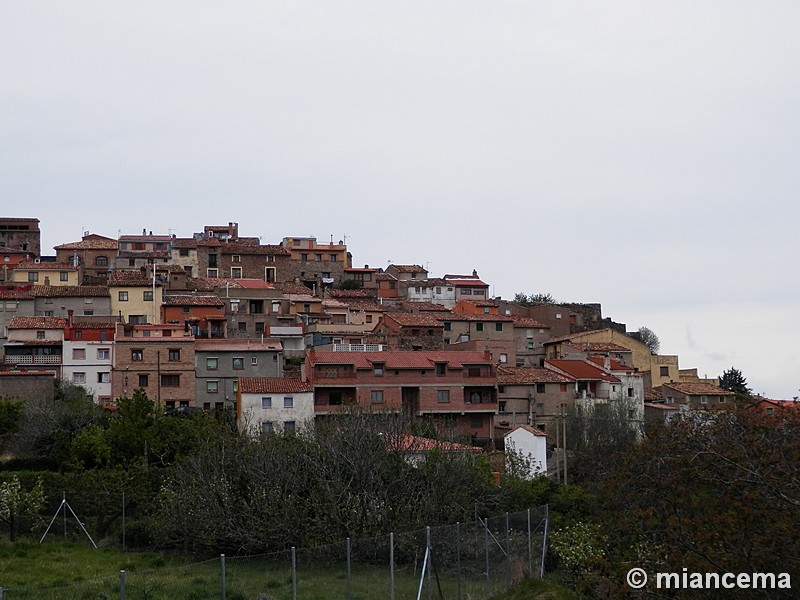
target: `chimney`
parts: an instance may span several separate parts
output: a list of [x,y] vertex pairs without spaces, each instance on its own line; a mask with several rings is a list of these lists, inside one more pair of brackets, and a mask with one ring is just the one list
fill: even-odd
[[147,235],[147,231],[146,228],[143,228],[143,230],[142,235],[145,236]]
[[477,270],[473,269],[472,276],[475,278],[479,277],[478,276]]
[[67,312],[68,318],[67,317],[68,328],[72,328],[73,324],[73,320],[74,310],[70,308]]
[[604,356],[603,364],[604,362],[604,367],[606,370],[610,370],[611,368],[611,366],[610,357],[606,355],[607,356]]
[[365,264],[364,268],[367,269],[369,269],[369,265],[367,264]]

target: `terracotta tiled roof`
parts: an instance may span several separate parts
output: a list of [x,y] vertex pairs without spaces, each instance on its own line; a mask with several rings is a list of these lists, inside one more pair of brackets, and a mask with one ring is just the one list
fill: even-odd
[[650,388],[644,388],[644,398],[645,402],[652,401],[663,400],[663,397],[660,386],[658,389]]
[[671,404],[648,402],[644,402],[644,406],[648,408],[669,411],[676,411],[680,410],[680,405],[675,404]]
[[35,329],[39,330],[46,329],[63,329],[66,325],[66,319],[58,317],[18,317],[12,317],[7,329]]
[[106,321],[88,321],[74,322],[72,326],[73,329],[89,330],[94,329],[116,329],[117,321],[110,320],[111,316],[106,318],[110,319]]
[[491,359],[487,359],[484,353],[480,352],[458,351],[394,351],[372,352],[344,352],[314,351],[308,354],[309,364],[352,364],[358,369],[372,369],[373,363],[383,363],[386,369],[433,369],[436,363],[448,363],[450,368],[461,368],[465,365],[474,364],[492,364]]
[[452,313],[447,315],[436,315],[436,318],[442,321],[461,321],[496,322],[513,322],[512,318],[508,316],[492,314],[485,314],[483,313],[477,314]]
[[78,269],[72,265],[66,262],[52,262],[46,261],[42,262],[28,261],[24,261],[19,263],[15,266],[15,270],[52,271],[77,271]]
[[249,351],[280,351],[282,348],[282,343],[278,340],[270,338],[265,338],[263,343],[259,340],[231,339],[197,340],[194,344],[197,351],[215,352],[218,351],[238,351],[242,352]]
[[222,254],[229,255],[264,255],[291,256],[291,252],[279,245],[254,245],[228,242],[221,245],[222,250]]
[[351,311],[354,311],[385,312],[387,308],[372,301],[366,300],[351,300],[347,302]]
[[424,301],[413,302],[409,301],[405,301],[400,304],[400,306],[403,310],[413,312],[440,312],[451,313],[450,309],[440,304]]
[[400,325],[404,327],[430,327],[441,328],[445,327],[439,319],[438,315],[426,313],[414,313],[396,312],[386,312],[383,318],[393,320]]
[[679,392],[686,395],[718,395],[731,396],[735,395],[734,393],[711,384],[700,382],[693,382],[691,383],[666,383],[662,384],[662,388],[668,388]]
[[497,302],[492,300],[460,300],[458,304],[467,304],[472,305],[476,307],[482,308],[489,307],[497,307],[499,306]]
[[337,290],[335,289],[330,291],[330,297],[339,299],[346,298],[368,298],[373,297],[373,294],[370,294],[362,290]]
[[474,279],[470,278],[468,279],[450,278],[454,276],[446,276],[445,277],[447,284],[456,286],[465,287],[484,287],[488,288],[490,286],[488,284],[479,279]]
[[54,376],[56,371],[46,370],[33,370],[27,369],[25,370],[0,370],[0,377],[22,377],[45,376]]
[[536,329],[550,329],[550,326],[543,324],[535,319],[528,317],[517,315],[511,315],[512,320],[513,318],[515,328]]
[[621,352],[630,353],[631,350],[617,344],[600,342],[569,342],[565,344],[571,347],[584,352]]
[[504,437],[506,437],[515,431],[521,429],[530,433],[538,437],[547,437],[546,433],[536,428],[526,424],[527,425],[519,425],[515,427],[505,434],[504,433]]
[[396,277],[389,273],[378,273],[375,278],[376,281],[397,281]]
[[418,265],[408,265],[392,264],[386,267],[401,273],[423,273],[427,272],[422,266]]
[[171,249],[196,249],[198,245],[198,241],[193,238],[177,238],[172,240],[171,245]]
[[0,299],[9,300],[23,300],[34,299],[30,289],[26,290],[18,289],[12,290],[0,290]]
[[539,383],[569,383],[573,380],[547,369],[539,367],[512,367],[500,366],[497,368],[498,384],[505,385],[529,385]]
[[127,258],[142,259],[146,258],[153,259],[165,259],[170,257],[170,251],[166,250],[156,251],[140,251],[126,250],[124,251],[118,251],[117,258]]
[[226,304],[218,297],[214,296],[178,295],[165,295],[162,305],[167,306],[205,306],[222,307]]
[[449,284],[444,279],[438,278],[428,278],[426,279],[417,279],[405,280],[404,283],[409,287],[443,287]]
[[95,236],[93,237],[88,237],[78,242],[67,243],[53,248],[57,250],[118,250],[118,244],[117,240],[100,236]]
[[32,297],[109,297],[109,291],[106,286],[52,286],[36,285],[31,288]]
[[620,380],[613,376],[606,373],[597,367],[586,362],[578,360],[546,360],[544,366],[550,365],[562,371],[571,377],[577,380],[600,380],[610,382],[619,382]]
[[149,242],[171,242],[173,238],[171,235],[158,235],[160,234],[152,235],[147,234],[143,235],[139,234],[132,235],[120,235],[119,241]]
[[439,450],[445,452],[474,452],[479,453],[483,451],[480,447],[471,446],[453,442],[438,440],[405,434],[406,435],[386,435],[387,447],[390,451],[409,452],[426,452],[434,450]]
[[227,287],[231,289],[235,288],[246,289],[275,289],[275,285],[260,279],[244,278],[197,278],[205,281],[208,287],[207,289],[211,289]]
[[239,391],[242,393],[253,393],[257,394],[272,393],[297,393],[312,392],[313,388],[309,383],[297,378],[262,377],[258,378],[254,377],[239,378]]
[[[109,286],[134,287],[151,287],[153,284],[153,278],[145,275],[140,271],[121,271],[117,270],[109,274],[108,281]],[[162,287],[162,284],[156,280],[156,287]]]
[[310,289],[302,284],[294,283],[288,282],[290,283],[277,283],[273,284],[275,288],[279,290],[284,294],[310,294]]

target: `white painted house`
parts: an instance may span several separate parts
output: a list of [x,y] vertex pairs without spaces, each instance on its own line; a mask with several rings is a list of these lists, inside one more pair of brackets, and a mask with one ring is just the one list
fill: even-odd
[[314,422],[314,405],[313,388],[309,383],[297,378],[267,377],[244,377],[238,379],[237,392],[237,423],[240,431],[246,431],[255,438],[263,433],[276,432],[298,433]]
[[540,475],[545,475],[547,466],[546,445],[547,437],[545,433],[529,425],[519,425],[504,435],[504,439],[507,457],[512,452],[516,453],[524,460],[529,463],[528,477],[532,478]]

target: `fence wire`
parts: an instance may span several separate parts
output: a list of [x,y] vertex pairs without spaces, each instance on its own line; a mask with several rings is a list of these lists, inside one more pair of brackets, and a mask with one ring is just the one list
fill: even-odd
[[138,572],[120,572],[106,577],[60,585],[0,589],[0,600],[100,600],[331,600],[486,600],[528,578],[542,576],[546,543],[548,510],[544,507],[456,524],[370,538],[352,539],[320,547],[295,549],[255,556],[225,556],[178,567],[168,567]]

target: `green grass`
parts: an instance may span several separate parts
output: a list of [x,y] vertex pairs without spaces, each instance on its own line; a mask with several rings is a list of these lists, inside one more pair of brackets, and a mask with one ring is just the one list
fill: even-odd
[[575,600],[576,596],[566,589],[558,585],[547,580],[536,579],[524,581],[513,589],[493,597],[491,600]]
[[[119,597],[120,570],[125,570],[126,600],[218,600],[221,596],[221,564],[219,558],[188,564],[185,558],[154,553],[123,553],[117,550],[54,542],[39,545],[34,542],[20,542],[14,545],[0,546],[0,587],[11,588],[6,595],[7,600],[115,599]],[[226,558],[226,600],[292,600],[292,582],[288,554],[266,558]],[[302,600],[326,600],[346,597],[348,586],[345,563],[327,564],[297,564],[297,597]],[[390,575],[387,566],[353,564],[350,585],[353,600],[382,600],[389,597]],[[463,564],[460,585],[463,598],[483,599],[506,588],[509,581],[508,571],[501,564],[493,565],[492,579],[488,582],[478,566]],[[518,589],[524,591],[498,596],[498,600],[541,598],[545,600],[572,600],[552,585],[526,581]],[[420,572],[410,565],[395,571],[396,599],[416,598],[420,577]],[[438,580],[433,576],[425,581],[437,599],[440,587],[445,598],[455,598],[459,584],[452,566],[441,565]],[[428,597],[426,586],[422,597]]]

